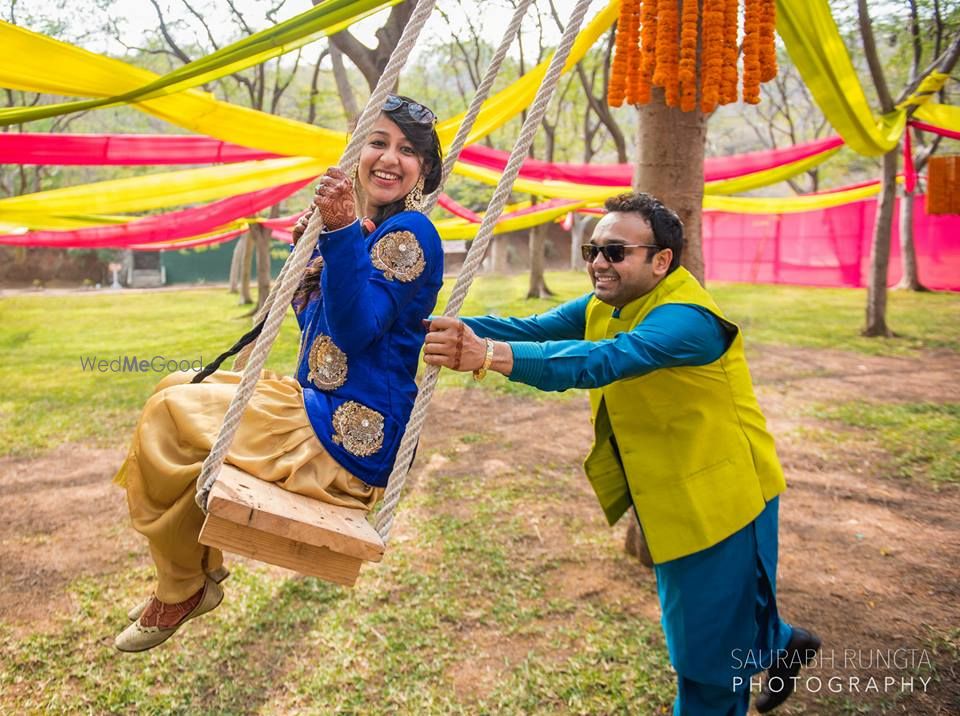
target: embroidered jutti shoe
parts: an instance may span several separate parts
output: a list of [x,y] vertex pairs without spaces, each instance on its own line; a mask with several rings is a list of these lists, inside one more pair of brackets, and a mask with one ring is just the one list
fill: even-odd
[[[175,605],[169,605],[158,602],[158,608],[151,610],[149,603],[139,618],[120,633],[115,640],[115,645],[118,650],[126,652],[138,652],[150,649],[164,642],[189,620],[211,611],[219,605],[223,598],[223,592],[219,585],[208,576],[203,587],[194,597]],[[186,613],[171,626],[165,627],[149,625],[158,621],[165,615],[178,610]]]
[[[129,621],[134,622],[138,620],[140,616],[150,603],[153,597],[149,597],[128,611],[127,616]],[[229,570],[225,567],[221,565],[220,567],[207,573],[208,577],[218,584],[221,584],[230,574]]]

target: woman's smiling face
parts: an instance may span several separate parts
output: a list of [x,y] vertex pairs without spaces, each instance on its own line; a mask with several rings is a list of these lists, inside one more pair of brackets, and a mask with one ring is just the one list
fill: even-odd
[[378,209],[404,197],[414,188],[421,174],[421,160],[413,145],[396,124],[386,114],[381,114],[370,133],[360,155],[358,170],[358,179],[365,204],[364,213],[368,216],[374,215]]

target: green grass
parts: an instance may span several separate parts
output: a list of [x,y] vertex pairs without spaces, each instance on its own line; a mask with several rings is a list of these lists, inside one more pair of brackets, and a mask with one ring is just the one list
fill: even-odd
[[375,714],[590,714],[665,713],[673,694],[672,676],[658,626],[616,601],[572,601],[551,588],[551,578],[562,565],[606,565],[628,577],[636,568],[602,529],[590,541],[572,538],[545,555],[529,553],[530,523],[518,517],[534,492],[540,494],[538,509],[559,510],[578,497],[576,474],[557,476],[550,491],[542,491],[542,476],[521,470],[508,481],[474,475],[468,459],[405,498],[404,528],[416,538],[394,540],[383,563],[365,568],[353,592],[318,581],[234,564],[224,605],[175,636],[175,642],[140,655],[118,655],[109,642],[125,622],[124,611],[151,588],[151,574],[132,557],[115,575],[77,580],[69,588],[80,612],[52,616],[33,632],[19,637],[0,623],[0,711],[14,713],[238,714],[242,713]]
[[[115,358],[125,356],[211,360],[248,328],[247,309],[236,305],[236,297],[219,288],[145,293],[80,293],[64,295],[21,295],[0,301],[0,455],[36,453],[64,442],[78,441],[115,446],[127,438],[141,406],[162,373],[103,373],[81,369],[81,357]],[[960,351],[960,296],[953,294],[890,293],[889,324],[903,336],[891,339],[867,339],[859,336],[865,299],[863,291],[727,284],[710,287],[729,317],[742,325],[749,344],[768,343],[889,354],[911,354],[922,348],[944,348]],[[473,284],[463,314],[525,315],[544,311],[589,290],[588,277],[580,272],[548,273],[548,283],[558,295],[550,299],[525,300],[527,276],[482,276]],[[479,387],[527,396],[544,395],[494,374],[477,386],[470,375],[442,371],[440,386]],[[282,372],[293,371],[298,339],[293,315],[286,320],[267,367]],[[436,312],[443,308],[453,282],[447,282]]]
[[710,291],[729,318],[740,325],[749,344],[777,344],[813,348],[846,350],[875,355],[910,355],[921,349],[946,349],[960,352],[960,293],[945,293],[892,291],[888,293],[887,325],[897,335],[892,338],[866,338],[859,335],[865,323],[866,290],[719,283],[709,285]]
[[935,404],[931,403],[880,404],[855,401],[837,405],[819,406],[815,411],[816,416],[868,431],[869,439],[884,447],[893,457],[893,472],[897,477],[926,479],[936,483],[960,483],[960,403]]

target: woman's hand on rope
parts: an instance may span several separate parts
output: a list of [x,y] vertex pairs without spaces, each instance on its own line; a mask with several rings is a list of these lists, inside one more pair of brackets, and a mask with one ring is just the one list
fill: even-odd
[[314,203],[319,210],[326,231],[332,231],[345,227],[357,220],[357,216],[354,189],[352,180],[339,168],[330,167],[317,185]]
[[292,231],[293,243],[296,244],[304,233],[311,217],[316,209],[315,205],[311,204],[297,222]]

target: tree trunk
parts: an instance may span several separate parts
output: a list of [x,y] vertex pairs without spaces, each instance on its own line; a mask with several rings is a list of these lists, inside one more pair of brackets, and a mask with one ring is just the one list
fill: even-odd
[[254,313],[261,308],[265,303],[270,290],[271,283],[270,256],[270,231],[260,224],[256,224],[251,227],[251,234],[254,238],[256,248],[257,280],[258,299]]
[[[690,113],[665,106],[663,88],[653,87],[651,102],[638,106],[639,121],[638,132],[638,155],[634,173],[633,188],[653,195],[669,208],[676,212],[684,226],[684,247],[682,253],[682,263],[702,284],[705,279],[701,225],[703,194],[703,171],[707,124],[706,117],[698,107]],[[636,520],[632,520],[628,526],[624,548],[627,553],[640,557],[637,546],[643,543]]]
[[589,217],[579,214],[575,214],[573,220],[573,225],[571,231],[571,247],[570,266],[571,270],[575,270],[586,271],[586,264],[582,259],[580,247],[583,244],[588,243],[592,228],[595,222]]
[[895,288],[903,290],[922,291],[928,290],[921,283],[919,279],[914,240],[913,221],[915,206],[915,193],[904,191],[900,201],[900,213],[899,238],[901,253],[902,277]]
[[240,269],[240,304],[245,305],[253,303],[250,284],[252,268],[253,254],[253,248],[250,230],[242,236],[241,241],[243,245],[242,254],[242,259]]
[[639,519],[636,514],[635,508],[631,507],[626,518],[630,520],[625,540],[624,548],[626,553],[638,558],[643,565],[648,567],[652,567],[654,563],[643,533],[639,528]]
[[355,95],[350,84],[350,80],[343,62],[343,57],[339,48],[334,44],[330,42],[330,55],[335,83],[345,112],[347,117],[348,131],[352,132],[356,125],[360,112]]
[[883,156],[883,167],[882,184],[872,242],[870,259],[866,313],[866,325],[861,334],[871,337],[892,335],[885,322],[887,293],[887,280],[892,229],[893,210],[896,191],[896,178],[899,149],[895,148]]
[[681,263],[703,284],[705,278],[701,234],[701,224],[703,193],[703,170],[707,121],[699,107],[690,113],[665,106],[662,88],[654,87],[650,103],[639,106],[638,154],[633,183],[634,189],[652,194],[665,205],[677,213],[683,224],[685,240]]
[[544,298],[554,295],[546,284],[544,276],[545,260],[545,245],[550,223],[533,226],[529,232],[530,276],[527,298]]
[[229,277],[229,293],[239,293],[241,266],[243,262],[244,246],[244,239],[241,237],[236,243],[232,255]]

